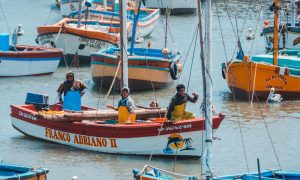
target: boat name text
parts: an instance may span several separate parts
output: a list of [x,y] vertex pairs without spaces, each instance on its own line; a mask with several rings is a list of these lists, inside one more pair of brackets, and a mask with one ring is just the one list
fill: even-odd
[[100,40],[90,39],[82,37],[80,37],[79,40],[81,43],[85,43],[85,46],[88,46],[92,48],[101,49],[105,44],[105,42]]
[[31,119],[32,120],[37,121],[37,118],[30,114],[22,112],[23,111],[19,111],[19,115],[27,119]]
[[171,126],[158,128],[158,131],[169,131],[178,130],[192,128],[192,124],[185,124],[183,125],[175,126]]
[[51,129],[49,128],[45,128],[45,137],[56,140],[64,142],[69,142],[73,141],[74,144],[78,144],[88,146],[98,147],[102,147],[104,148],[109,146],[109,147],[113,148],[117,148],[117,144],[116,139],[112,138],[108,138],[94,137],[83,135],[72,134],[65,132],[60,131]]

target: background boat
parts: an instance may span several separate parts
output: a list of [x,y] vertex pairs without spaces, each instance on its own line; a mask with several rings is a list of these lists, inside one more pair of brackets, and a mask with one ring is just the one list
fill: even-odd
[[31,167],[19,166],[8,164],[4,164],[0,163],[0,179],[3,180],[46,180],[47,178],[47,174],[49,171],[50,170],[46,169],[38,167]]
[[[164,54],[161,49],[134,48],[133,55],[128,55],[128,70],[129,86],[131,90],[150,89],[155,88],[155,89],[164,87],[171,84],[176,77],[179,72],[178,67],[180,57],[181,57],[179,52],[169,52]],[[121,73],[121,69],[117,72],[120,60],[119,57],[119,50],[115,48],[110,48],[99,51],[101,52],[91,54],[91,75],[94,82],[99,86],[103,88],[109,88],[113,82],[116,89],[120,89]],[[113,81],[115,77],[115,82]],[[127,50],[130,52],[130,49]]]
[[[8,46],[7,43],[7,48],[3,51],[0,50],[0,76],[8,77],[9,76],[18,76],[39,75],[50,74],[55,72],[61,59],[63,54],[62,50],[54,48],[47,48],[35,46],[25,45]],[[5,41],[1,38],[2,43]]]
[[[149,36],[153,31],[157,25],[160,16],[159,13],[159,9],[155,9],[145,8],[145,7],[140,9],[137,26],[137,35],[138,37],[142,37]],[[102,8],[98,8],[96,9],[91,9],[87,11],[89,11],[89,15],[87,18],[90,20],[102,20],[115,21],[119,21],[119,14],[118,12],[110,11],[106,11]],[[128,15],[128,19],[132,24],[134,20],[134,14],[135,8],[133,7],[128,7],[127,10]],[[78,18],[78,11],[74,11],[67,16],[73,18]],[[82,12],[83,16],[87,10],[83,10]]]
[[[90,63],[90,56],[91,52],[95,52],[101,49],[111,46],[118,46],[120,37],[119,32],[119,22],[97,21],[81,21],[81,25],[80,28],[77,27],[78,21],[77,19],[71,19],[65,18],[58,23],[51,25],[47,25],[38,27],[37,30],[38,32],[37,41],[40,46],[53,47],[59,48],[63,49],[64,53],[67,57],[68,63],[72,62],[74,60],[74,56],[79,58],[79,63],[82,64]],[[126,26],[130,27],[130,23]],[[130,31],[129,27],[128,30]]]
[[171,11],[171,14],[191,14],[196,12],[197,5],[196,0],[152,0],[146,2],[147,7],[152,8],[156,8],[160,9],[163,14],[165,12],[167,8]]

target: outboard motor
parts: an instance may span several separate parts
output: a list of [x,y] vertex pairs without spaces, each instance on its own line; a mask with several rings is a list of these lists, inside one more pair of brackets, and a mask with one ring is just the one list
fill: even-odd
[[38,112],[39,111],[44,110],[48,108],[49,106],[49,97],[48,95],[38,94],[31,93],[27,93],[25,104],[32,104]]

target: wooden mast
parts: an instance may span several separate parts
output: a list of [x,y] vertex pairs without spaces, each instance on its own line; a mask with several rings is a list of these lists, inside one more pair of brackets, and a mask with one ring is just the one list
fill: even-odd
[[121,54],[120,58],[122,67],[122,82],[120,88],[121,89],[124,87],[128,87],[129,89],[128,82],[128,65],[127,46],[127,21],[126,4],[126,0],[120,0],[121,2],[119,7],[120,17],[120,29],[121,27],[120,36],[120,48]]
[[205,128],[206,140],[205,138],[206,152],[204,160],[203,158],[203,163],[205,166],[205,179],[212,179],[212,154],[211,150],[213,138],[212,137],[212,83],[211,79],[212,71],[212,36],[212,21],[211,4],[211,0],[206,0],[205,33],[206,33],[205,40],[205,51],[204,46],[202,27],[202,21],[201,0],[197,0],[198,10],[198,16],[199,22],[198,24],[200,36],[201,58],[202,69],[203,87],[203,99],[204,105],[203,109],[205,117]]
[[278,66],[278,28],[279,30],[278,23],[278,0],[274,0],[274,32],[272,33],[274,33],[273,37],[274,35],[273,42],[274,40],[273,45],[273,64],[276,66]]

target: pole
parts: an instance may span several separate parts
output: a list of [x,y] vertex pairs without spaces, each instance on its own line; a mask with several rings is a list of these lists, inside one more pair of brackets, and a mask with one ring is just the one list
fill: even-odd
[[295,12],[295,0],[291,0],[291,18],[290,16],[291,20],[291,26],[294,27],[295,25],[295,17],[296,19]]
[[129,87],[128,84],[128,66],[127,47],[127,25],[126,0],[119,0],[121,1],[119,10],[120,12],[120,29],[121,27],[120,36],[120,46],[121,54],[120,58],[122,67],[122,79],[121,88],[124,87]]
[[167,46],[167,40],[168,26],[168,22],[169,10],[167,6],[165,11],[167,12],[165,12],[166,20],[165,26],[166,25],[165,40],[164,45],[166,46],[164,46],[166,50]]
[[274,32],[273,38],[274,36],[273,41],[274,41],[273,44],[273,64],[276,66],[278,66],[278,31],[279,27],[278,20],[278,0],[274,0],[274,6],[275,4],[274,13],[274,30],[273,34]]
[[79,0],[78,14],[78,19],[77,28],[80,28],[81,24],[81,20],[82,10],[82,0]]
[[103,0],[103,7],[104,11],[107,11],[107,0]]
[[134,19],[132,31],[131,46],[130,51],[130,55],[133,55],[134,46],[136,31],[136,29],[138,21],[139,14],[140,12],[141,4],[140,0],[136,0],[136,3],[134,13]]
[[211,0],[206,0],[206,25],[205,29],[206,28],[205,32],[206,32],[205,40],[206,64],[205,62],[206,66],[205,72],[208,79],[206,79],[206,91],[205,112],[206,110],[205,117],[206,139],[205,141],[206,147],[206,154],[205,163],[206,171],[205,173],[206,179],[212,179],[212,151],[211,153],[212,142],[212,111],[212,65],[211,67],[212,61],[212,21],[211,4]]

